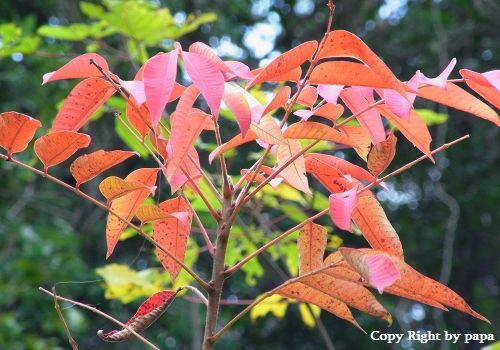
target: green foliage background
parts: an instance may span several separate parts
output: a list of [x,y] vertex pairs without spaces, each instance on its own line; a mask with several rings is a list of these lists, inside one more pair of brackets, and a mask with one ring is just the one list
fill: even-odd
[[[176,39],[185,47],[198,39],[229,53],[253,67],[302,41],[321,38],[327,15],[323,0],[185,1],[122,1],[112,0],[83,2],[55,0],[39,1],[0,1],[0,111],[16,110],[43,120],[45,132],[56,113],[56,107],[75,82],[60,82],[40,87],[42,73],[56,69],[72,57],[87,51],[97,51],[107,58],[114,71],[127,78],[132,78],[138,66],[158,50],[168,50]],[[471,139],[439,155],[435,167],[428,163],[421,164],[389,183],[391,192],[379,194],[389,216],[401,237],[408,262],[422,272],[437,279],[442,278],[477,310],[491,319],[493,327],[455,311],[444,314],[411,302],[384,295],[379,298],[393,313],[395,321],[389,332],[444,329],[457,333],[495,333],[497,340],[500,309],[498,303],[500,267],[498,256],[499,245],[500,189],[497,185],[500,161],[499,128],[456,111],[423,104],[417,106],[448,115],[448,123],[431,126],[435,146],[467,133],[471,134]],[[104,237],[105,213],[33,174],[0,162],[0,349],[64,349],[68,346],[50,298],[37,291],[38,286],[51,287],[55,282],[60,293],[96,306],[125,321],[141,300],[137,299],[128,304],[106,299],[102,281],[95,269],[105,266]],[[432,77],[453,57],[457,57],[460,67],[483,71],[500,67],[497,15],[500,11],[500,4],[494,0],[338,1],[333,27],[350,30],[359,35],[382,57],[401,79],[408,79],[417,68]],[[226,334],[218,348],[271,349],[310,349],[326,348],[318,327],[310,328],[302,323],[298,306],[290,305],[283,320],[268,316],[251,322],[247,316]],[[318,191],[312,199],[297,199],[294,193],[268,194],[262,204],[253,204],[239,222],[229,260],[236,261],[254,246],[258,246],[276,230],[289,227],[317,207],[324,207],[324,197]],[[294,243],[289,240],[246,268],[243,274],[230,280],[223,298],[249,299],[274,286],[294,269]],[[165,349],[198,349],[204,317],[203,306],[178,299],[156,326],[147,331],[147,336]],[[104,344],[94,335],[97,329],[110,329],[111,324],[83,310],[63,305],[72,331],[82,349],[142,349],[143,345],[134,340],[126,344]],[[433,349],[435,344],[388,345],[375,343],[347,324],[323,312],[320,321],[337,349]],[[150,274],[143,278],[163,282],[169,280],[159,269],[150,247],[135,236],[122,242],[109,263],[120,263]],[[111,137],[116,129],[110,108],[123,108],[122,102],[115,98],[85,130],[93,136],[92,149],[124,147],[129,138],[123,132],[121,138]],[[262,57],[250,39],[252,33],[268,34],[278,30],[268,52]],[[195,235],[198,244],[192,246],[190,253],[202,275],[208,273],[209,256],[197,247],[203,242]],[[399,142],[400,155],[391,167],[395,168],[417,157],[419,153],[407,142]],[[231,162],[233,174],[258,149],[245,147]],[[355,314],[365,330],[387,330],[383,323],[368,316]],[[347,246],[365,245],[360,237],[334,232],[332,248],[342,239]],[[25,152],[17,157],[31,164],[38,164],[33,153]],[[227,321],[240,308],[228,306],[220,317]],[[71,182],[67,169],[55,167],[53,173]],[[289,219],[270,225],[283,211]],[[83,188],[98,197],[95,183]],[[212,146],[208,142],[199,145],[209,151]],[[234,124],[227,123],[228,130],[235,133]],[[257,229],[255,225],[263,223],[266,230]],[[122,174],[132,169],[122,165]],[[322,223],[332,225],[326,217]]]

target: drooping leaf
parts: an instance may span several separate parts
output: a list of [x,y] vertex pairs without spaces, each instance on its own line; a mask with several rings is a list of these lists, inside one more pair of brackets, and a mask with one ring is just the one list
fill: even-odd
[[261,118],[259,124],[252,122],[250,126],[251,130],[256,134],[258,139],[268,144],[277,144],[282,145],[286,144],[286,141],[277,122],[270,115],[266,115]]
[[[407,121],[410,119],[410,111],[416,98],[416,93],[411,93],[407,92],[404,97],[394,90],[390,89],[383,89],[383,96],[386,104],[391,111],[399,117]],[[416,91],[418,88],[421,74],[418,70],[413,77],[406,83],[412,90]]]
[[257,140],[257,134],[250,129],[245,136],[239,134],[227,142],[219,146],[213,151],[210,153],[209,158],[210,164],[214,158],[225,152],[230,150],[242,144]]
[[251,87],[258,83],[269,81],[285,74],[298,67],[306,61],[311,59],[318,46],[317,41],[309,41],[301,44],[284,53],[276,58],[263,69],[259,73],[248,85],[247,88]]
[[127,224],[111,212],[115,213],[129,222],[134,216],[139,207],[145,199],[149,196],[151,192],[150,188],[155,186],[159,169],[155,168],[140,168],[129,174],[124,180],[127,182],[138,183],[143,184],[146,188],[142,190],[134,191],[126,194],[112,201],[110,207],[110,212],[107,219],[106,232],[107,249],[106,258],[109,258],[113,252],[122,232],[127,228]]
[[126,107],[126,115],[129,121],[139,134],[144,138],[148,135],[152,127],[151,122],[151,115],[146,104],[142,104],[140,107],[133,101],[128,101]]
[[219,110],[224,92],[224,77],[217,65],[204,56],[196,53],[187,52],[183,52],[182,57],[187,72],[194,84],[199,90],[205,99],[211,111],[215,118],[218,118]]
[[170,116],[171,130],[169,144],[172,150],[167,167],[167,177],[169,182],[177,172],[189,151],[202,131],[208,115],[204,113],[194,112],[186,116],[183,116],[175,112]]
[[[173,301],[179,291],[161,291],[154,294],[141,304],[136,313],[125,324],[138,333],[142,332],[151,325],[166,311],[168,307]],[[125,340],[132,336],[132,333],[126,328],[119,330],[115,330],[105,333],[101,330],[96,333],[102,340],[115,342]]]
[[71,131],[62,131],[58,132],[53,132],[45,135],[36,140],[34,146],[35,152],[44,165],[44,171],[46,172],[49,167],[56,165],[64,161],[73,155],[78,149],[87,147],[90,143],[91,139],[89,135],[78,133]]
[[[102,195],[110,202],[118,198],[134,191],[143,190],[147,188],[143,183],[126,181],[118,177],[114,176],[109,176],[102,181],[99,185],[99,189]],[[150,192],[153,192],[154,188],[150,188]]]
[[327,241],[327,231],[323,226],[316,224],[310,221],[305,225],[302,228],[299,233],[298,245],[299,255],[299,275],[302,275],[318,268],[323,264],[323,256]]
[[433,78],[429,78],[427,77],[423,74],[421,74],[420,78],[420,82],[426,84],[432,85],[438,87],[442,89],[446,88],[447,82],[447,80],[451,72],[455,66],[457,61],[456,58],[453,58],[448,65],[437,77]]
[[334,57],[350,57],[358,59],[364,63],[383,81],[387,83],[386,88],[391,88],[403,95],[406,90],[405,85],[400,81],[396,77],[380,58],[357,36],[345,30],[336,30],[328,33],[325,43],[318,56],[319,58]]
[[488,73],[498,74],[499,70],[482,73],[475,72],[471,70],[465,69],[461,69],[459,72],[461,76],[465,79],[468,86],[475,91],[485,99],[496,107],[500,109],[500,83],[498,83],[496,79],[488,79]]
[[353,148],[360,157],[362,159],[366,161],[369,152],[371,148],[372,143],[371,142],[371,138],[369,132],[365,129],[361,127],[357,126],[350,126],[344,125],[338,129],[343,132],[347,135],[353,140],[354,144]]
[[91,77],[84,80],[76,85],[65,100],[53,122],[52,129],[53,132],[66,130],[71,131],[77,131],[86,123],[93,113],[111,97],[116,91],[112,84],[100,78]]
[[426,125],[416,111],[412,110],[410,112],[410,117],[408,121],[400,118],[392,113],[386,105],[379,105],[377,108],[383,116],[398,128],[408,141],[409,141],[427,156],[430,160],[434,162],[434,160],[430,152],[430,145],[432,138]]
[[146,98],[147,106],[151,114],[151,122],[153,126],[157,126],[167,102],[171,95],[175,84],[177,69],[178,50],[176,49],[168,53],[161,53],[154,56],[149,59],[144,66],[143,74],[144,90]]
[[494,123],[500,126],[500,120],[498,114],[489,106],[477,98],[455,84],[448,82],[446,85],[446,89],[442,89],[434,86],[427,86],[419,88],[417,96],[442,104],[449,106],[456,109],[461,110]]
[[397,233],[389,221],[382,207],[375,197],[371,195],[365,195],[358,198],[357,205],[352,214],[352,219],[370,245],[372,247],[389,253],[402,259],[404,259],[403,249]]
[[235,116],[237,123],[238,121],[239,129],[244,136],[249,129],[252,118],[250,106],[245,97],[243,90],[237,86],[230,83],[226,83],[224,93],[224,102]]
[[137,154],[136,152],[116,150],[117,151],[109,151],[99,150],[92,153],[83,155],[74,160],[70,166],[70,171],[75,179],[77,188],[83,183],[89,181],[106,170],[122,162],[132,156]]
[[364,332],[360,325],[357,323],[347,305],[341,301],[317,289],[300,282],[296,282],[280,288],[277,292],[277,294],[290,298],[313,304],[351,323]]
[[[280,176],[284,178],[287,182],[289,184],[299,190],[307,194],[311,194],[308,183],[305,166],[304,156],[302,155],[297,158],[280,172]],[[278,144],[277,149],[277,166],[281,167],[302,150],[299,140],[286,139],[286,144]]]
[[354,142],[344,133],[326,125],[315,122],[303,121],[290,125],[283,133],[283,137],[290,139],[301,139],[324,140],[339,143],[350,146],[354,146]]
[[201,169],[200,165],[199,156],[195,148],[191,146],[186,155],[181,162],[177,171],[173,175],[171,181],[169,182],[171,189],[172,193],[176,192],[179,188],[186,184],[191,187],[194,185],[198,186],[200,180],[202,176],[200,169]]
[[12,157],[12,154],[24,151],[33,137],[36,131],[41,125],[40,121],[24,114],[12,111],[13,112],[5,112],[0,114],[0,147],[4,148],[8,153],[8,158]]
[[102,56],[94,53],[86,53],[73,59],[57,70],[49,73],[44,74],[42,85],[52,81],[58,80],[80,78],[97,77],[101,77],[102,74],[95,65],[90,63],[92,59],[102,68],[104,72],[109,73],[109,68],[107,62]]
[[356,118],[365,129],[369,131],[372,142],[374,145],[385,140],[385,132],[380,113],[374,108],[369,109],[369,103],[363,96],[359,90],[352,88],[346,88],[340,94],[340,96],[343,101],[351,111],[353,113],[360,113]]
[[[153,239],[157,242],[180,260],[184,262],[184,257],[188,239],[191,228],[192,214],[189,204],[181,197],[177,197],[160,203],[159,207],[167,213],[171,213],[186,212],[190,214],[186,223],[182,222],[176,218],[172,217],[153,222]],[[171,258],[162,251],[158,249],[156,249],[161,262],[164,267],[170,274],[172,281],[175,280],[180,271],[181,267]]]
[[387,137],[385,141],[373,146],[368,156],[367,166],[371,174],[376,177],[380,175],[389,165],[392,161],[395,155],[397,139],[392,130],[391,130]]
[[350,189],[344,192],[334,193],[330,194],[329,199],[329,209],[332,219],[336,226],[343,230],[347,231],[352,232],[351,225],[351,219],[354,208],[355,209],[357,202],[357,186],[355,186]]
[[362,64],[348,61],[332,61],[319,64],[313,71],[311,75],[310,82],[312,84],[324,84],[344,86],[344,85],[355,86],[365,86],[379,88],[389,88],[393,86],[389,81],[384,80],[370,68]]
[[357,272],[372,286],[382,293],[385,288],[391,285],[398,280],[401,279],[401,275],[397,267],[388,255],[384,253],[379,254],[367,255],[355,249],[342,247],[339,250],[344,258],[353,269]]

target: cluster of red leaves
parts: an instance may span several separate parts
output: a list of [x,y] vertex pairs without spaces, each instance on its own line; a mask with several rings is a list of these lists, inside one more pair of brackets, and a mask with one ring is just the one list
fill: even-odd
[[[137,169],[122,179],[112,175],[101,182],[100,189],[111,208],[106,227],[107,257],[111,255],[127,223],[116,215],[130,222],[135,216],[143,223],[153,222],[154,239],[183,262],[193,214],[191,206],[180,196],[155,205],[141,205],[155,191],[158,172],[162,171],[174,192],[186,185],[196,187],[201,177],[200,160],[194,145],[202,132],[213,133],[222,101],[232,113],[240,129],[240,133],[218,147],[208,156],[210,161],[227,151],[247,142],[255,142],[277,155],[274,168],[262,166],[257,173],[241,170],[246,179],[262,182],[278,168],[283,168],[270,185],[291,186],[309,195],[308,172],[330,191],[330,212],[334,223],[343,230],[351,231],[351,221],[358,227],[372,249],[343,248],[323,260],[327,230],[313,223],[306,224],[299,235],[301,278],[278,289],[279,294],[315,304],[358,326],[349,309],[349,305],[390,322],[391,316],[368,290],[368,286],[444,309],[449,306],[487,321],[447,287],[420,274],[405,263],[401,242],[378,201],[369,190],[362,190],[364,181],[372,184],[389,165],[395,155],[397,139],[383,118],[397,127],[404,137],[432,160],[430,148],[431,136],[425,123],[412,106],[417,96],[470,113],[499,125],[499,115],[484,102],[447,79],[455,64],[455,60],[436,78],[429,78],[417,71],[407,83],[400,81],[376,54],[360,39],[348,31],[338,30],[329,33],[320,47],[316,41],[305,42],[279,56],[265,67],[252,71],[241,62],[221,60],[206,44],[195,43],[185,52],[178,43],[171,52],[158,54],[148,60],[131,81],[123,80],[111,72],[105,59],[94,53],[81,55],[54,72],[44,74],[43,83],[64,79],[84,78],[72,90],[55,119],[50,132],[35,141],[35,151],[43,164],[44,172],[67,159],[80,149],[89,146],[90,136],[78,132],[95,110],[118,90],[127,97],[126,117],[142,139],[149,138],[156,153],[163,163],[161,167]],[[0,146],[7,150],[8,157],[25,149],[41,123],[30,117],[14,111],[0,114]],[[100,150],[75,158],[70,167],[77,188],[106,170],[134,155],[135,152]],[[470,87],[498,109],[500,103],[500,71],[478,73],[463,69],[459,72]],[[368,171],[347,161],[330,155],[313,153],[303,154],[300,139],[331,141],[353,149],[367,164]],[[262,105],[247,90],[256,84],[287,81],[298,84],[300,90],[293,94],[290,87],[281,84],[267,104]],[[159,259],[174,280],[181,267],[170,257],[159,250]],[[176,82],[177,64],[181,59],[193,85],[185,87]],[[281,107],[289,113],[296,106],[294,113],[300,120],[292,123],[288,120],[276,121],[273,112]],[[170,130],[161,122],[165,106],[177,99],[177,105],[169,117]],[[360,125],[348,125],[341,119],[346,106]],[[306,74],[307,85],[298,83],[303,75],[301,65],[312,61],[314,69]],[[212,113],[208,114],[193,106],[201,94]],[[233,80],[248,80],[245,88]],[[113,339],[108,333],[104,338]]]

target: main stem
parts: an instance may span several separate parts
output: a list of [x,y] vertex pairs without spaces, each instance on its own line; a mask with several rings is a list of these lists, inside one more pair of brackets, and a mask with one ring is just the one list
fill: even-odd
[[221,219],[218,224],[216,245],[212,273],[212,278],[210,282],[211,289],[208,292],[208,302],[203,343],[203,350],[210,350],[214,348],[214,341],[212,337],[215,333],[216,329],[222,290],[226,276],[224,275],[225,267],[224,263],[228,239],[231,224],[230,220],[234,208],[232,200],[232,191],[229,187],[229,183],[225,182],[224,197],[221,210]]

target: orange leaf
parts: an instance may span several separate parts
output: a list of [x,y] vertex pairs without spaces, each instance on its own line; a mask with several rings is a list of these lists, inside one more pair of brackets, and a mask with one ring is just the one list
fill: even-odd
[[325,273],[319,273],[304,278],[302,282],[312,287],[357,309],[376,317],[386,320],[390,325],[392,322],[392,317],[389,312],[385,309],[383,305],[379,303],[369,290],[362,285],[356,282],[335,278]]
[[[305,166],[304,157],[302,154],[281,171],[279,175],[285,179],[288,184],[307,194],[311,194],[308,183]],[[302,150],[299,140],[286,139],[286,144],[279,144],[277,147],[277,166],[280,167],[286,163],[290,159]]]
[[93,113],[113,95],[116,91],[112,84],[100,78],[92,77],[84,80],[76,85],[65,100],[62,106],[54,120],[52,127],[52,132],[65,130],[74,131],[78,131],[87,121]]
[[395,155],[397,139],[392,130],[391,130],[385,141],[379,143],[373,146],[368,155],[368,159],[367,164],[370,173],[376,176],[380,175],[389,165],[392,161]]
[[[159,169],[155,168],[141,168],[132,172],[124,179],[126,182],[139,183],[145,186],[145,189],[131,192],[117,198],[111,202],[110,210],[126,220],[130,222],[141,204],[151,193],[150,188],[155,186]],[[113,252],[118,241],[122,233],[128,225],[110,212],[107,219],[106,232],[107,250],[106,259],[110,257]]]
[[170,143],[172,150],[167,166],[167,172],[166,170],[168,181],[170,182],[179,169],[186,156],[198,137],[201,133],[207,119],[209,119],[208,115],[204,113],[192,112],[187,115],[183,115],[175,111],[170,117],[171,126]]
[[11,158],[13,153],[21,152],[25,150],[32,139],[36,131],[41,125],[40,121],[21,113],[15,112],[5,112],[0,114],[0,147],[1,147],[7,150],[9,159]]
[[250,129],[245,135],[239,134],[227,142],[219,146],[213,151],[210,153],[209,158],[210,164],[214,158],[225,152],[237,147],[242,144],[257,140],[257,135]]
[[435,162],[430,152],[430,145],[432,138],[426,125],[420,116],[414,110],[410,110],[410,117],[408,121],[401,118],[392,113],[386,105],[379,105],[377,108],[383,116],[398,128],[405,137],[408,140],[427,156],[432,162]]
[[120,163],[134,155],[139,155],[135,152],[115,150],[117,151],[109,151],[99,150],[92,153],[81,156],[74,160],[70,167],[70,171],[75,179],[76,181],[76,187],[79,187],[82,183],[87,182],[106,170]]
[[339,143],[350,146],[354,146],[354,142],[344,133],[326,125],[317,122],[301,121],[302,122],[295,123],[291,125],[284,131],[283,136],[289,139],[303,139],[324,140]]
[[130,193],[139,190],[143,190],[147,188],[144,184],[137,182],[131,182],[127,181],[115,176],[111,176],[104,179],[99,185],[99,189],[105,198],[110,202],[120,197]]
[[129,121],[132,125],[139,133],[143,138],[149,133],[152,127],[151,124],[151,116],[146,104],[142,104],[139,108],[133,101],[128,101],[126,107],[126,115]]
[[277,122],[269,115],[263,116],[258,124],[254,122],[251,123],[250,128],[257,136],[257,138],[266,143],[271,144],[286,144],[286,141]]
[[388,84],[388,87],[397,91],[403,96],[405,96],[406,86],[400,81],[396,77],[386,65],[361,39],[352,33],[344,30],[336,30],[329,33],[326,38],[325,43],[318,56],[319,58],[332,57],[350,57],[358,59],[367,65],[380,79]]
[[361,127],[349,126],[343,126],[338,129],[343,132],[350,137],[354,144],[353,148],[355,151],[362,159],[366,161],[369,152],[371,148],[371,139],[370,135],[367,130]]
[[303,64],[306,61],[311,59],[318,46],[317,41],[309,41],[303,43],[284,53],[276,58],[270,63],[248,84],[247,88],[259,83],[272,80],[287,73]]
[[485,99],[495,106],[495,107],[500,109],[500,92],[483,74],[475,72],[471,70],[465,69],[461,69],[459,72],[462,77],[466,79],[466,82],[469,87],[475,91]]
[[287,102],[290,97],[291,92],[291,88],[287,86],[282,86],[277,89],[277,90],[271,101],[267,104],[262,114],[263,115],[265,115],[276,109],[281,107],[284,108]]
[[[266,81],[269,82],[281,82],[286,81],[297,82],[299,81],[302,74],[302,70],[300,66],[299,66],[281,75],[272,78]],[[251,73],[255,75],[259,75],[259,73],[263,71],[265,68],[257,68],[259,69],[254,69]]]
[[[184,261],[185,252],[189,235],[191,229],[192,213],[189,205],[182,197],[178,197],[161,202],[159,206],[163,211],[168,213],[181,212],[189,212],[188,221],[184,223],[173,217],[160,220],[153,222],[153,239],[157,242],[180,260]],[[175,280],[181,268],[175,261],[159,249],[157,249],[157,253],[161,262],[164,267],[170,274],[172,281]]]
[[142,205],[137,211],[136,216],[138,217],[142,224],[146,223],[147,222],[161,220],[171,217],[171,216],[159,207],[157,205],[151,204],[145,204],[147,205]]
[[90,143],[91,139],[89,135],[79,133],[71,131],[62,131],[50,133],[41,137],[35,141],[34,148],[35,152],[44,165],[44,171],[46,172],[49,167],[56,165],[64,161],[73,155],[78,149],[87,147]]
[[442,104],[449,106],[456,109],[461,110],[494,123],[499,126],[500,124],[499,116],[493,109],[483,102],[463,89],[452,83],[448,82],[445,90],[435,86],[426,86],[418,89],[418,96]]
[[300,93],[296,101],[296,103],[307,106],[307,107],[311,108],[315,103],[318,97],[318,93],[316,87],[308,85]]
[[276,293],[282,296],[295,299],[316,305],[325,310],[351,323],[364,332],[360,325],[357,323],[347,305],[341,301],[317,289],[300,282],[295,282],[279,289]]
[[323,264],[323,256],[327,241],[327,232],[325,228],[312,222],[309,222],[303,226],[299,233],[298,245],[299,255],[299,275],[302,275],[318,268]]
[[344,111],[344,107],[342,105],[338,104],[335,105],[330,103],[326,103],[318,108],[313,110],[313,115],[322,117],[326,119],[330,120],[334,122],[342,115]]
[[384,80],[371,69],[363,64],[346,61],[331,61],[329,62],[321,63],[312,72],[309,82],[312,84],[326,84],[339,85],[362,86],[381,88],[392,88],[393,85],[388,81]]
[[363,235],[370,245],[372,247],[389,253],[402,259],[404,259],[403,249],[397,233],[387,218],[385,213],[382,207],[379,203],[376,198],[370,195],[358,197],[358,203],[352,214],[352,219],[357,226],[361,231]]
[[318,160],[325,164],[335,168],[341,171],[345,175],[350,175],[356,179],[363,180],[369,182],[373,182],[377,179],[364,169],[343,159],[330,155],[323,154],[319,153],[310,153],[305,155],[305,159],[313,158]]
[[74,58],[56,71],[44,74],[42,85],[52,81],[66,79],[96,77],[100,77],[103,75],[94,64],[89,63],[91,59],[99,65],[105,72],[109,72],[109,68],[105,59],[100,55],[93,53],[87,53]]

